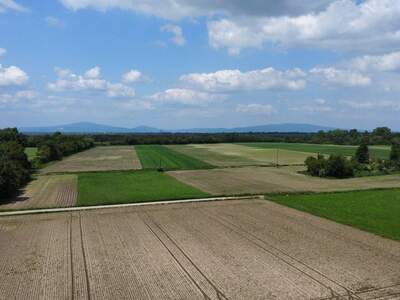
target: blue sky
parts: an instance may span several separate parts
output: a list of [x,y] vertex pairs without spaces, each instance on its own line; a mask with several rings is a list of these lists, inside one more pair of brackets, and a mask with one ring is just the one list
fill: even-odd
[[39,1],[17,0],[0,0],[0,127],[13,126],[40,126],[86,121],[131,127],[145,125],[169,129],[195,127],[231,127],[293,122],[310,123],[345,128],[371,129],[377,126],[387,126],[400,131],[400,0],[323,0],[319,1],[225,0],[218,1],[206,0],[43,0]]

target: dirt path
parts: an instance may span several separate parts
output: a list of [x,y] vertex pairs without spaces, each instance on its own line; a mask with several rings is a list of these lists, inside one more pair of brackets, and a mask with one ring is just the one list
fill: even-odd
[[61,207],[70,207],[75,205],[77,198],[77,175],[50,175],[48,176],[39,176],[31,182],[28,185],[21,196],[9,203],[0,205],[0,209],[19,209],[38,208]]
[[95,211],[33,215],[0,218],[0,299],[225,299],[378,299],[393,299],[400,294],[400,243],[382,238],[263,200],[239,200],[234,201],[146,206]]

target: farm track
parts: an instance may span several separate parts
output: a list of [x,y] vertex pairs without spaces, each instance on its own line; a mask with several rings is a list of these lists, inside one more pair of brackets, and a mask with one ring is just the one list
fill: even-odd
[[105,210],[18,216],[0,218],[0,299],[204,299],[208,300],[257,299],[397,299],[400,295],[400,243],[386,239],[266,201],[258,200],[227,201],[114,208]]

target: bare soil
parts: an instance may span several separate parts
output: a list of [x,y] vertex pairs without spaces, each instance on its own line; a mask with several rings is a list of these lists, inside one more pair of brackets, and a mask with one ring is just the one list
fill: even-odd
[[400,187],[400,175],[391,175],[366,177],[346,179],[327,179],[308,176],[300,173],[305,167],[290,166],[277,168],[273,167],[254,167],[230,168],[206,170],[174,171],[168,173],[184,183],[191,185],[211,194],[216,195],[258,194],[263,193],[294,192],[317,192],[340,191],[379,188],[385,188]]
[[19,209],[38,208],[61,207],[70,207],[75,205],[77,200],[77,175],[49,175],[39,176],[27,185],[23,191],[22,195],[6,204],[0,205],[0,209]]
[[69,172],[102,171],[117,170],[126,170],[141,169],[140,161],[133,146],[109,146],[105,147],[96,147],[70,156],[58,162],[53,163],[41,170],[42,174],[50,173]]
[[0,299],[378,299],[395,299],[400,293],[400,243],[386,239],[263,200],[243,200],[206,203],[163,205],[94,211],[11,217],[0,217]]

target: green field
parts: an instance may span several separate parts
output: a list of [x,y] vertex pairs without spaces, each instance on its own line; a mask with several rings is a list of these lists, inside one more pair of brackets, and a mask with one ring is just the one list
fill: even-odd
[[[347,156],[351,156],[355,155],[356,150],[357,146],[334,145],[316,144],[290,143],[242,143],[239,145],[244,145],[250,147],[268,149],[278,149],[295,151],[313,153],[318,153],[330,155],[333,154],[341,154]],[[385,159],[389,158],[390,152],[390,147],[384,146],[370,146],[369,148],[372,157],[378,158]]]
[[200,169],[204,169],[213,167],[212,165],[205,162],[201,160],[195,158],[173,150],[164,146],[158,145],[138,145],[140,146],[135,146],[136,152],[140,160],[143,169],[155,169],[162,168],[168,170]]
[[26,155],[27,155],[29,160],[33,160],[37,155],[37,152],[39,150],[35,147],[26,147],[25,150]]
[[196,158],[201,159],[213,165],[221,167],[232,166],[269,166],[274,165],[278,162],[279,165],[293,165],[304,164],[305,159],[310,155],[308,153],[304,152],[285,150],[280,150],[279,153],[274,149],[247,147],[239,144],[221,143],[215,144],[202,144],[180,145],[167,146],[177,151]]
[[400,189],[388,189],[384,190],[373,190],[346,192],[300,195],[288,195],[270,196],[269,198],[278,203],[341,223],[345,224],[389,238],[393,239],[400,240]]
[[142,202],[149,201],[206,197],[210,195],[195,188],[180,182],[167,174],[160,172],[148,170],[142,171],[103,172],[84,173],[78,174],[78,198],[77,205],[82,206],[114,204]]

